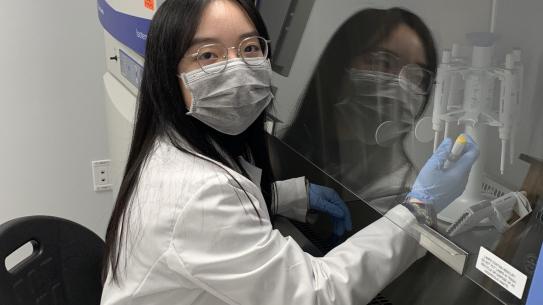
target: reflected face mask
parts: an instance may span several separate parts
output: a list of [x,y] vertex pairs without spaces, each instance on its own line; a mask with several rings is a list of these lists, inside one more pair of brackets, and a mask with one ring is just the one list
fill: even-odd
[[238,135],[247,129],[259,116],[269,104],[273,97],[271,90],[271,66],[269,60],[257,66],[249,66],[242,59],[236,58],[229,61],[223,72],[213,73],[223,69],[225,63],[218,63],[206,67],[207,72],[211,70],[212,74],[207,73],[200,69],[179,75],[185,85],[192,94],[192,104],[187,115],[191,116],[222,133],[230,135]]
[[350,84],[351,91],[342,101],[335,105],[336,114],[348,132],[352,136],[366,144],[372,145],[389,146],[401,139],[403,135],[410,131],[413,127],[415,118],[422,109],[426,96],[417,94],[405,89],[401,86],[397,75],[374,71],[351,69],[347,71]]

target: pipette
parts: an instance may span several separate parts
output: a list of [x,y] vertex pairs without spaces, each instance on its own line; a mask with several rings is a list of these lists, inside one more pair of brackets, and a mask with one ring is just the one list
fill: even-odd
[[484,200],[466,209],[460,217],[446,229],[446,233],[451,236],[454,236],[467,231],[481,224],[485,219],[489,219],[488,225],[494,226],[498,231],[502,233],[506,231],[533,211],[528,200],[525,192],[511,192],[498,198],[491,200]]
[[510,145],[509,144],[510,151],[509,155],[510,159],[510,164],[513,164],[514,159],[516,154],[515,152],[516,136],[518,128],[519,123],[518,118],[522,105],[523,98],[522,94],[524,69],[521,59],[522,55],[522,51],[519,49],[514,49],[512,53],[515,62],[514,77],[516,80],[516,87],[515,85],[516,93],[515,95],[516,99],[514,102],[513,116],[512,116],[514,124],[511,136]]
[[501,122],[501,126],[499,128],[499,137],[501,141],[501,150],[500,171],[502,175],[504,174],[506,155],[508,141],[510,141],[511,133],[513,126],[513,107],[517,100],[516,96],[517,92],[516,87],[516,81],[513,72],[515,62],[512,54],[507,54],[505,68],[500,76],[501,84],[499,118]]
[[449,50],[444,50],[442,56],[442,61],[438,68],[438,71],[436,80],[436,84],[434,92],[434,103],[432,119],[432,128],[434,131],[434,151],[436,150],[439,142],[440,134],[443,130],[443,123],[441,119],[441,115],[446,111],[446,107],[448,95],[449,87],[449,77],[448,73],[450,69],[451,53]]

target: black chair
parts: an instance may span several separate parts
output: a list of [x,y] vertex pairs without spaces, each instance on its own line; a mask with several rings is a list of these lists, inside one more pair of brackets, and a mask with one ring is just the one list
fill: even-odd
[[[90,230],[74,222],[52,216],[30,216],[14,219],[0,225],[0,304],[5,305],[96,305],[100,303],[102,289],[100,273],[104,248],[104,241]],[[32,243],[33,253],[8,271],[5,262],[8,256],[28,242]]]

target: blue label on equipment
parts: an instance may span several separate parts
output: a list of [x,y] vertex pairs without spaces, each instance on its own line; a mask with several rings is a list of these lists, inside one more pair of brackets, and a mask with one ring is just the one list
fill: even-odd
[[534,274],[531,283],[529,293],[527,300],[526,305],[539,305],[543,304],[543,246],[540,250],[540,252],[538,260]]
[[147,36],[150,24],[150,20],[143,18],[133,16],[116,11],[104,0],[97,0],[97,6],[99,19],[105,30],[118,40],[142,56],[144,56]]

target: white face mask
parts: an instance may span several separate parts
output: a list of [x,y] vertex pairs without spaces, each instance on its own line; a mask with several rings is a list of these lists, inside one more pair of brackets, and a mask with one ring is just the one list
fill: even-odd
[[[194,117],[209,126],[223,133],[230,135],[238,135],[247,129],[259,116],[269,104],[273,97],[271,90],[271,66],[269,60],[257,66],[249,66],[242,59],[236,58],[229,61],[223,72],[209,74],[200,69],[178,75],[192,94],[192,104],[187,114]],[[224,63],[218,63],[206,67],[207,71],[219,71],[224,67]]]

